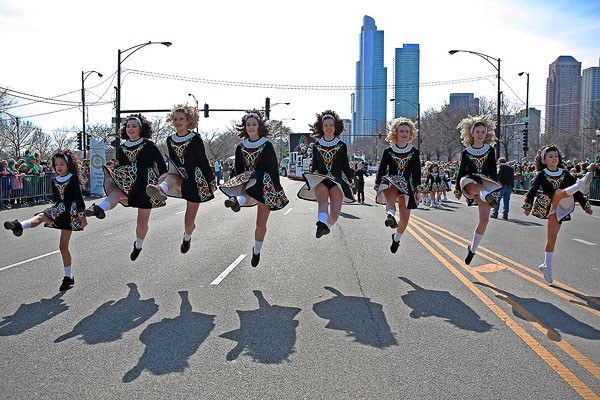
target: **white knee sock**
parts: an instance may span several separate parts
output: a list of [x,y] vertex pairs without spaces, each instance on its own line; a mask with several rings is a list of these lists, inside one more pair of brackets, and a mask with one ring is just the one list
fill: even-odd
[[107,200],[104,200],[97,205],[105,211],[106,211],[110,210],[112,207],[111,203]]
[[396,232],[394,236],[394,240],[395,242],[399,242],[401,238],[402,234],[403,233]]
[[395,210],[387,210],[386,212],[393,217],[395,217]]
[[159,185],[159,186],[164,193],[166,193],[168,190],[168,185],[164,182]]
[[26,229],[31,228],[31,222],[28,220],[21,222],[21,225],[23,229]]
[[549,270],[553,269],[552,268],[552,262],[553,252],[545,252],[545,263]]
[[471,246],[471,250],[474,254],[475,253],[480,242],[483,236],[475,232],[474,233],[473,238]]
[[318,220],[323,223],[327,223],[327,219],[328,215],[329,214],[320,212],[318,214]]
[[255,239],[254,254],[256,255],[260,254],[261,249],[263,244],[263,242],[257,241]]
[[185,241],[187,241],[191,240],[191,236],[192,238],[191,234],[184,233],[184,237],[183,237]]
[[73,276],[71,270],[71,266],[65,266],[64,269],[65,273],[65,277],[73,278]]
[[137,250],[142,249],[142,244],[143,246],[144,239],[137,238],[135,242],[135,246]]
[[237,195],[236,198],[240,206],[244,205],[246,203],[246,199],[245,197],[241,195]]

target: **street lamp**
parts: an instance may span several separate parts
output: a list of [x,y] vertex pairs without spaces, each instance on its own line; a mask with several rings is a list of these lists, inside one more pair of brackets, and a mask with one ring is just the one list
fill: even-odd
[[417,112],[417,131],[418,129],[417,136],[417,149],[420,153],[420,147],[421,141],[420,137],[421,131],[420,119],[421,121],[420,108],[420,101],[419,103],[415,103],[411,101],[403,99],[395,99],[393,98],[389,101],[396,102],[401,101],[405,102],[409,104],[415,108]]
[[84,82],[92,73],[96,73],[99,78],[101,78],[104,76],[100,73],[92,70],[86,72],[82,71],[82,87],[81,91],[82,101],[82,138],[83,156],[84,160],[86,157],[87,143],[86,130],[85,107],[85,93]]
[[[497,78],[497,125],[496,129],[497,145],[497,158],[501,157],[500,156],[500,136],[501,114],[501,95],[500,86],[501,78],[500,74],[501,60],[500,58],[495,58],[485,54],[477,52],[466,50],[451,50],[448,54],[453,55],[459,52],[464,52],[473,54],[478,56],[484,59],[497,70],[498,74]],[[496,65],[489,60],[497,61],[497,65]]]
[[528,112],[529,108],[528,103],[529,105],[529,82],[530,74],[527,72],[521,72],[517,75],[521,76],[524,74],[528,75],[527,76],[527,82],[526,103],[526,113],[525,117],[526,119],[525,124],[525,128],[526,136],[524,137],[523,144],[523,148],[524,158],[528,157],[527,156],[528,147],[529,131],[528,127],[529,123],[529,116]]
[[[134,53],[140,49],[146,46],[153,44],[161,44],[169,48],[172,44],[171,42],[155,42],[149,41],[149,42],[136,45],[122,51],[119,48],[118,53],[118,62],[117,77],[116,100],[116,116],[115,120],[116,132],[116,147],[118,148],[120,142],[119,127],[120,129],[121,93],[121,64],[129,57]],[[121,59],[121,55],[128,52],[131,52],[123,59]]]
[[[193,98],[196,104],[197,109],[197,113],[198,111],[199,104],[197,98],[191,93],[188,93],[188,96],[194,97]],[[197,123],[196,132],[197,134],[199,131],[198,125]]]

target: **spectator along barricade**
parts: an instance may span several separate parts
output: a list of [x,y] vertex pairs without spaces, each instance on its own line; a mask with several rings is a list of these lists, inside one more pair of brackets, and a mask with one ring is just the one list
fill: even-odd
[[1,209],[6,209],[29,204],[42,204],[51,200],[52,194],[52,189],[51,185],[53,176],[50,174],[41,175],[19,174],[8,174],[0,176],[0,201]]

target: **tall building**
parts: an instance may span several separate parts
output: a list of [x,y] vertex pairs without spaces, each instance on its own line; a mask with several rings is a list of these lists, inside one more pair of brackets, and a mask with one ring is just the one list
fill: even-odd
[[403,44],[403,48],[395,48],[394,69],[394,96],[395,100],[394,109],[394,118],[405,117],[414,120],[418,117],[419,91],[419,74],[420,52],[418,44]]
[[344,128],[345,128],[344,132],[340,135],[340,139],[349,146],[349,145],[353,143],[355,139],[352,135],[351,132],[351,120],[349,119],[343,119]]
[[580,125],[582,133],[582,140],[589,141],[600,138],[595,137],[597,129],[600,129],[600,67],[591,67],[584,70],[582,74],[581,91],[581,114]]
[[[581,90],[581,63],[571,56],[559,56],[553,63],[549,65],[549,77],[547,78],[546,97],[546,101],[545,134],[547,142],[554,142],[561,138],[567,138],[567,135],[579,137],[580,131],[580,112]],[[573,157],[578,149],[569,147],[561,149],[566,153],[566,157]]]
[[479,115],[479,98],[475,98],[473,93],[450,93],[449,104],[450,108],[456,109],[457,108],[462,108],[468,113],[472,115]]
[[384,32],[377,29],[374,19],[364,15],[360,37],[359,60],[356,64],[356,90],[352,98],[352,135],[364,134],[373,135],[386,131],[386,111],[387,101],[386,97],[387,85],[387,68],[383,67],[384,53]]

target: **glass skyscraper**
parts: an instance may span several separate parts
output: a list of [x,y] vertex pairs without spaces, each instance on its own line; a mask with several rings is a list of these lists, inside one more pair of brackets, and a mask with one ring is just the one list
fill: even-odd
[[[552,142],[558,137],[571,135],[578,138],[580,131],[580,112],[581,90],[581,63],[571,56],[559,56],[549,67],[549,77],[547,78],[546,97],[545,135],[548,143]],[[574,149],[567,148],[562,150],[570,157],[574,156]]]
[[580,124],[582,132],[582,140],[600,139],[594,136],[596,129],[600,129],[600,67],[591,67],[583,70],[581,88],[581,117]]
[[419,68],[420,52],[418,44],[403,44],[403,48],[395,48],[394,83],[394,96],[395,100],[394,109],[394,118],[403,117],[409,118],[414,121],[418,117],[419,91]]
[[352,135],[364,134],[375,135],[380,131],[385,134],[386,126],[386,114],[387,68],[383,67],[384,57],[384,32],[377,29],[374,19],[364,15],[360,37],[359,60],[356,64],[356,90],[352,97]]

